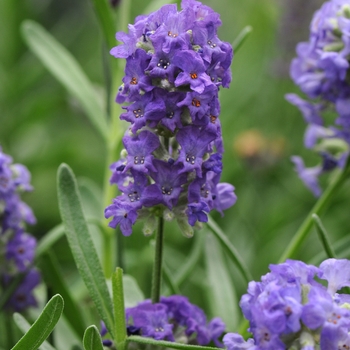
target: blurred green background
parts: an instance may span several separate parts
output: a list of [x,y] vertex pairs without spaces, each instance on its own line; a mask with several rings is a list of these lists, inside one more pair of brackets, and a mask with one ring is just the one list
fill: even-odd
[[[289,77],[288,70],[297,42],[307,40],[309,23],[313,12],[323,1],[285,0],[202,0],[220,14],[223,24],[219,31],[219,38],[231,43],[246,25],[252,25],[253,31],[234,58],[232,69],[233,80],[230,88],[221,90],[221,120],[225,147],[223,181],[235,185],[238,200],[235,206],[226,211],[224,218],[214,213],[214,218],[239,251],[256,279],[268,271],[268,264],[276,262],[316,200],[297,177],[290,159],[291,155],[302,155],[309,166],[316,165],[318,158],[303,147],[304,121],[297,109],[284,100],[285,93],[298,91]],[[98,98],[104,99],[105,84],[103,58],[106,51],[92,4],[87,0],[28,0],[24,1],[0,0],[0,143],[5,153],[11,154],[15,161],[25,164],[31,172],[35,192],[25,195],[24,200],[33,208],[38,222],[27,230],[39,238],[60,221],[56,191],[56,169],[63,161],[70,165],[78,177],[89,178],[102,188],[105,159],[105,148],[102,140],[90,123],[78,104],[44,67],[41,63],[27,48],[20,35],[21,21],[32,18],[43,26],[74,55],[94,84]],[[125,271],[136,278],[146,296],[149,296],[152,258],[151,239],[142,235],[141,225],[137,224],[131,237],[123,238],[126,262]],[[321,217],[334,244],[349,234],[349,188],[348,183],[333,200],[327,212]],[[210,281],[207,276],[208,267],[206,256],[212,252],[208,244],[199,263],[180,291],[213,315],[213,308],[209,308],[207,295],[199,291],[207,289]],[[186,239],[172,223],[167,223],[165,260],[171,271],[178,270],[197,239]],[[307,262],[321,260],[322,247],[314,230],[295,257]],[[68,276],[75,277],[72,258],[65,240],[61,239],[55,247],[55,252]],[[236,291],[238,300],[247,287],[234,265],[222,254],[223,261],[227,268],[229,278]],[[148,0],[132,0],[131,23],[136,15],[142,14]],[[342,257],[350,257],[350,252],[342,242],[337,244]],[[330,179],[326,177],[322,179],[324,187]],[[202,235],[201,230],[194,235]]]

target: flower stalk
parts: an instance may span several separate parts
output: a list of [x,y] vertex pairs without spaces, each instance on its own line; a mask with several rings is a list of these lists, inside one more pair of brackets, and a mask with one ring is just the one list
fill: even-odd
[[158,303],[160,299],[161,284],[162,276],[162,263],[163,257],[164,235],[164,220],[162,214],[158,220],[158,229],[156,234],[155,255],[153,269],[152,286],[151,297],[152,303]]

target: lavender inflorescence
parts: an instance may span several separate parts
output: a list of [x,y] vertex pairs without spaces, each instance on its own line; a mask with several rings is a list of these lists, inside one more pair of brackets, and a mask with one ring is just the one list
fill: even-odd
[[[215,318],[208,322],[205,314],[202,309],[195,305],[190,303],[186,297],[178,295],[173,295],[168,297],[161,297],[160,302],[152,304],[150,300],[146,300],[131,308],[126,308],[126,323],[128,335],[139,335],[152,338],[156,340],[163,340],[195,345],[207,345],[212,342],[219,347],[223,347],[223,344],[219,341],[225,329],[225,325],[220,318]],[[101,336],[103,336],[108,332],[103,323],[102,324]],[[111,346],[114,344],[107,338],[104,342],[105,346]],[[137,350],[140,345],[138,344]]]
[[297,47],[297,56],[292,62],[290,71],[292,79],[309,99],[305,100],[294,94],[286,95],[287,100],[298,107],[302,113],[308,125],[304,140],[306,148],[313,148],[323,157],[320,164],[311,168],[306,168],[302,159],[296,156],[292,158],[300,177],[317,197],[322,193],[318,181],[318,176],[333,169],[343,167],[349,154],[350,136],[350,73],[349,68],[350,56],[350,5],[348,0],[331,0],[324,3],[322,7],[315,13],[310,26],[310,37],[308,42],[299,43]]
[[221,22],[218,14],[208,7],[195,0],[182,0],[182,10],[178,13],[176,5],[166,5],[149,15],[143,15],[136,18],[134,25],[129,25],[129,33],[118,32],[115,37],[124,43],[112,49],[111,54],[118,58],[126,58],[125,76],[116,99],[118,103],[128,103],[120,118],[127,121],[131,124],[122,140],[125,149],[120,160],[111,166],[113,173],[111,181],[122,192],[105,211],[106,218],[113,217],[109,225],[114,228],[119,224],[123,235],[131,235],[132,226],[138,218],[146,219],[145,233],[150,234],[154,228],[154,215],[163,215],[167,219],[176,219],[185,235],[191,236],[193,232],[192,226],[199,222],[207,222],[210,210],[215,209],[221,213],[235,203],[236,199],[233,186],[225,183],[219,183],[222,167],[223,144],[219,118],[220,108],[218,93],[220,86],[228,87],[231,80],[230,66],[233,55],[232,47],[217,37],[217,29]]
[[33,289],[40,283],[40,276],[37,270],[31,266],[35,258],[36,239],[25,231],[25,223],[34,224],[36,220],[29,206],[22,202],[20,196],[20,192],[33,190],[30,184],[30,174],[25,166],[18,164],[13,164],[11,157],[3,153],[0,147],[0,262],[0,289],[6,290],[15,279],[22,275],[22,279],[7,303],[6,308],[16,311],[22,311],[28,307],[36,305],[36,301],[33,295]]
[[[232,333],[226,334],[223,340],[228,350],[240,350],[247,349],[256,350],[267,349],[282,350],[286,349],[323,350],[350,349],[350,298],[348,294],[338,293],[342,288],[350,286],[350,261],[345,259],[327,259],[319,267],[308,265],[300,261],[290,260],[278,265],[270,265],[271,272],[263,276],[260,282],[250,281],[248,288],[248,293],[242,296],[240,303],[241,308],[245,317],[250,323],[249,331],[253,334],[254,339],[244,340],[241,335]],[[327,281],[327,287],[320,283],[319,279]]]

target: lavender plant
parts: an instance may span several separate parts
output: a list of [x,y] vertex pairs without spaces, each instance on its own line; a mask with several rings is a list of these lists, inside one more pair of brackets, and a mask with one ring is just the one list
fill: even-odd
[[302,159],[296,155],[292,158],[299,176],[310,190],[318,197],[322,192],[318,180],[319,175],[337,168],[344,168],[346,160],[349,154],[350,135],[349,122],[350,95],[349,74],[349,31],[350,11],[349,2],[345,0],[332,0],[324,3],[322,7],[315,13],[310,26],[310,36],[308,42],[299,43],[297,47],[297,57],[292,61],[290,72],[292,78],[306,96],[307,101],[294,94],[286,95],[287,100],[299,108],[308,126],[305,135],[304,143],[307,148],[314,149],[321,157],[321,164],[311,168],[306,168]]
[[[222,161],[223,145],[219,118],[220,108],[218,93],[220,87],[228,87],[231,80],[230,66],[233,54],[231,45],[217,38],[217,29],[221,22],[217,13],[207,6],[193,0],[182,1],[182,10],[178,13],[176,5],[167,5],[149,15],[136,17],[134,25],[129,25],[129,33],[119,32],[115,36],[125,44],[112,48],[111,54],[118,58],[126,58],[125,76],[116,99],[119,103],[127,102],[126,111],[119,117],[131,124],[122,140],[125,149],[122,153],[122,159],[112,165],[113,173],[111,183],[116,184],[122,194],[113,200],[113,204],[107,207],[105,213],[106,218],[113,218],[109,225],[114,228],[119,225],[123,234],[127,236],[132,233],[132,226],[138,218],[147,218],[151,223],[155,214],[170,219],[176,218],[183,233],[190,237],[193,233],[191,227],[197,222],[208,222],[207,214],[214,208],[221,213],[236,202],[233,185],[219,182],[222,170]],[[149,235],[156,227],[147,224],[145,231]]]
[[[20,199],[21,193],[32,190],[30,183],[30,174],[26,167],[21,164],[14,164],[11,157],[2,152],[0,147],[0,263],[0,287],[2,298],[1,299],[2,307],[12,311],[25,311],[28,307],[37,305],[33,292],[34,288],[40,283],[40,274],[32,265],[35,256],[36,240],[33,236],[26,232],[25,224],[34,224],[36,220],[30,207]],[[6,291],[12,286],[11,295],[4,296]]]

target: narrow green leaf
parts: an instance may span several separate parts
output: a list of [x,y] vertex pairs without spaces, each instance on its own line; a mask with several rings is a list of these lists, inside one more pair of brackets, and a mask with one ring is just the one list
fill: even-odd
[[332,247],[326,230],[317,214],[312,214],[312,218],[316,227],[317,232],[320,240],[326,253],[328,258],[336,258],[336,256],[335,252]]
[[228,331],[234,331],[238,322],[239,314],[237,306],[238,304],[235,291],[230,274],[227,268],[226,263],[223,258],[223,253],[221,247],[213,235],[207,234],[206,237],[205,255],[207,275],[207,284],[206,288],[212,315],[221,317],[225,323]]
[[[34,323],[30,328],[12,349],[13,350],[37,350],[41,344],[45,341],[52,331],[57,323],[61,315],[63,310],[64,304],[63,298],[58,294],[53,296],[50,300],[46,305],[42,312]],[[20,317],[17,313],[14,316],[15,321],[19,319]]]
[[97,99],[93,86],[73,56],[52,36],[41,26],[32,20],[27,20],[22,23],[21,32],[24,40],[32,51],[41,61],[44,65],[55,77],[79,102],[92,123],[100,133],[104,140],[107,140],[108,127],[106,114]]
[[341,171],[340,170],[334,179],[329,185],[315,204],[299,228],[293,237],[280,258],[279,263],[285,262],[284,261],[289,258],[292,258],[295,253],[304,241],[308,235],[313,225],[312,215],[315,214],[319,215],[330,203],[331,200],[339,188],[341,188],[345,181],[349,178],[350,172],[350,158],[349,156],[344,167]]
[[46,233],[39,241],[36,248],[36,259],[37,259],[44,253],[54,245],[60,238],[64,236],[64,228],[63,224],[59,224]]
[[115,336],[113,327],[114,321],[112,303],[108,290],[99,259],[88,229],[83,213],[79,194],[75,177],[71,169],[65,164],[61,164],[58,170],[58,199],[60,212],[65,228],[68,241],[79,272],[101,317],[110,333],[114,337]]
[[[20,314],[19,313],[15,313],[13,317],[16,324],[22,333],[26,333],[30,328],[31,326],[29,322]],[[39,348],[41,350],[55,350],[55,348],[45,340],[41,345]]]
[[247,26],[243,28],[243,29],[234,40],[232,43],[233,51],[235,53],[237,53],[240,48],[243,44],[252,31],[254,29],[250,26]]
[[253,279],[248,269],[240,255],[236,249],[213,219],[209,215],[208,226],[219,241],[223,248],[225,250],[229,257],[235,264],[241,273],[247,283],[248,283]]
[[124,300],[125,307],[127,308],[136,306],[139,302],[144,301],[145,298],[143,293],[137,283],[134,277],[127,275],[124,274],[123,277]]
[[145,344],[154,345],[166,348],[178,349],[183,350],[218,350],[219,348],[210,347],[195,345],[193,345],[178,343],[166,341],[159,341],[155,340],[152,338],[143,337],[139,336],[130,336],[127,338],[127,342],[133,342]]
[[112,12],[112,7],[108,5],[107,0],[92,0],[102,32],[106,41],[109,50],[116,45],[116,41],[115,36],[116,28],[114,24],[114,20]]
[[117,345],[118,350],[125,350],[125,343],[127,336],[126,330],[125,315],[124,297],[123,280],[123,271],[121,268],[117,267],[115,272],[112,275],[112,284],[113,300],[114,308],[115,330],[115,338]]
[[96,326],[95,325],[91,325],[91,326],[87,328],[84,334],[83,340],[84,348],[86,350],[104,350],[103,346],[101,336]]
[[163,263],[163,273],[164,279],[166,283],[170,289],[170,294],[175,294],[180,295],[181,293],[178,286],[175,281],[172,277],[171,271],[165,263]]
[[188,258],[183,266],[180,267],[178,272],[175,274],[175,278],[174,279],[176,284],[180,286],[181,286],[184,281],[186,281],[189,276],[192,272],[196,266],[202,254],[205,235],[198,234],[192,239],[194,239],[193,248],[192,248]]
[[64,279],[57,260],[53,252],[47,252],[41,257],[40,264],[40,270],[42,271],[46,284],[52,289],[53,293],[59,293],[63,298],[65,302],[65,306],[64,313],[68,322],[69,322],[73,329],[77,334],[80,339],[83,335],[85,330],[85,321],[80,310],[69,289]]

